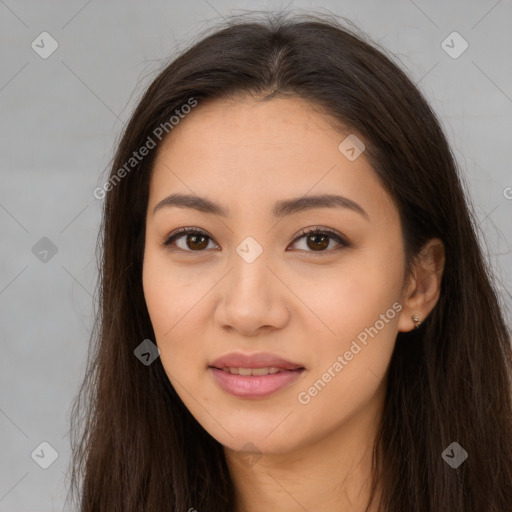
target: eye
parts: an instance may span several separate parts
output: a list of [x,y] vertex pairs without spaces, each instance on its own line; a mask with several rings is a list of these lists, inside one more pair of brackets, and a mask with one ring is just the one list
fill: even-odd
[[163,245],[167,247],[177,240],[184,238],[186,236],[185,241],[180,248],[178,244],[178,249],[187,252],[200,252],[208,246],[207,239],[212,240],[207,233],[199,229],[193,228],[179,228],[170,235],[165,241]]
[[[291,243],[294,243],[303,238],[305,238],[305,246],[301,249],[314,253],[321,253],[337,251],[350,246],[347,240],[335,231],[328,228],[305,228],[301,230],[300,235]],[[326,250],[330,245],[331,240],[334,240],[338,245],[337,247],[331,248],[327,251]]]
[[[294,239],[292,245],[304,237],[306,240],[306,246],[300,250],[305,250],[306,252],[319,253],[331,252],[339,250],[350,245],[345,238],[335,231],[328,228],[305,228],[300,231],[299,236]],[[207,233],[197,228],[179,228],[172,233],[164,242],[162,245],[167,247],[184,238],[186,239],[180,245],[176,243],[176,247],[180,250],[186,252],[201,252],[209,246],[208,240],[213,241]],[[329,249],[330,243],[333,239],[339,246]]]

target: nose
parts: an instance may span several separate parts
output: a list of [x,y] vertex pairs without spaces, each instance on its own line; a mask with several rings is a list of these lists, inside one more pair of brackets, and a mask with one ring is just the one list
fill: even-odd
[[271,268],[272,262],[265,251],[254,261],[249,262],[235,252],[230,257],[230,269],[220,283],[219,292],[222,298],[218,301],[214,317],[216,323],[224,329],[234,330],[246,337],[258,336],[264,331],[283,328],[289,320],[290,314],[287,298],[291,292],[279,278],[276,271]]

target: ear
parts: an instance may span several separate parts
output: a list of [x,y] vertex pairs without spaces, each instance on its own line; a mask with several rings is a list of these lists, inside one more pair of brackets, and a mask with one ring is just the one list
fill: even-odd
[[398,330],[402,332],[407,332],[412,330],[415,326],[411,316],[417,315],[422,323],[430,313],[439,299],[441,287],[441,281],[445,263],[445,250],[443,242],[438,238],[433,238],[427,242],[415,260],[412,271],[402,296],[401,304],[403,308],[400,314],[398,326]]

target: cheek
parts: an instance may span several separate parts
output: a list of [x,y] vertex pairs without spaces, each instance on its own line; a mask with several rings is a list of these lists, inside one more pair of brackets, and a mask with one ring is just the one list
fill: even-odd
[[160,350],[162,363],[169,373],[176,374],[179,368],[183,368],[189,361],[193,361],[193,355],[196,355],[195,363],[197,364],[197,353],[198,347],[194,347],[194,339],[201,339],[187,330],[185,340],[183,333],[192,326],[190,322],[194,314],[194,308],[201,299],[200,288],[189,281],[182,282],[184,273],[170,267],[161,256],[149,253],[145,257],[143,271],[143,289],[146,303],[156,339],[155,341]]
[[[329,393],[322,392],[323,398],[319,402],[336,398],[336,389],[344,401],[350,401],[350,397],[360,397],[364,389],[371,393],[385,374],[395,344],[400,307],[399,303],[402,274],[400,255],[388,247],[388,251],[358,251],[357,256],[348,258],[330,274],[325,273],[313,283],[305,278],[295,290],[315,315],[310,315],[308,331],[316,333],[314,337],[314,368],[310,385],[317,379],[328,382]],[[330,378],[333,372],[337,378]],[[322,379],[322,375],[331,372]]]
[[346,340],[357,335],[360,330],[373,324],[399,299],[403,276],[400,255],[395,251],[372,248],[372,250],[359,250],[342,259],[340,264],[313,274],[311,271],[296,272],[293,277],[294,291],[312,313],[311,317],[317,325],[319,334],[328,339]]
[[149,250],[145,253],[142,278],[145,299],[156,336],[162,336],[171,337],[180,325],[187,321],[187,316],[201,299],[201,292],[204,288],[203,294],[208,288],[205,276],[195,276],[178,266],[170,264],[164,252]]
[[328,328],[314,319],[318,333],[313,337],[313,351],[314,363],[310,374],[298,391],[296,397],[304,428],[311,432],[316,432],[315,419],[322,418],[325,432],[349,420],[370,404],[375,397],[382,392],[386,373],[395,345],[400,304],[395,300],[398,296],[384,279],[379,281],[380,272],[369,272],[367,267],[367,273],[346,275],[324,288],[318,303],[319,315]]

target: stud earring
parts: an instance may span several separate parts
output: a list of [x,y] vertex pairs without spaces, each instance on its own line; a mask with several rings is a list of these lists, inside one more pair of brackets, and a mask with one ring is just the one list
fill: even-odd
[[421,323],[418,316],[416,315],[412,315],[412,317],[411,317],[415,325],[414,324],[415,329],[418,329]]

